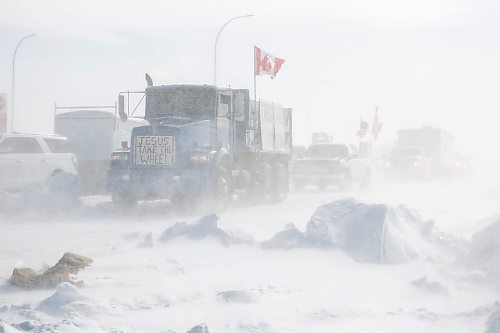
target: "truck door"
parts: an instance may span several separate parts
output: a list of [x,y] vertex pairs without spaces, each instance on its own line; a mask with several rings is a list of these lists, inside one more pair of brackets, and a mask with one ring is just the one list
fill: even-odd
[[224,93],[218,93],[217,103],[216,132],[217,147],[223,147],[229,150],[232,144],[231,140],[230,112],[231,114],[231,95]]
[[253,126],[254,124],[251,122],[249,102],[249,91],[246,89],[237,89],[233,91],[232,106],[233,136],[232,140],[233,148],[239,151],[245,151],[250,148],[255,144],[254,139],[255,132]]

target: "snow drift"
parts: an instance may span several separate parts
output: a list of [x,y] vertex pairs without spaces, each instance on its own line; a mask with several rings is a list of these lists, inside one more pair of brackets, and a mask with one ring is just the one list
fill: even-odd
[[180,222],[166,229],[160,237],[160,242],[168,242],[178,238],[186,238],[191,240],[214,239],[223,245],[228,246],[232,244],[239,244],[244,243],[249,244],[254,242],[251,240],[240,237],[233,233],[228,232],[220,228],[218,224],[220,217],[216,214],[211,214],[203,217],[194,223],[190,224],[184,222]]
[[0,333],[18,333],[22,332],[5,323],[0,320]]
[[500,288],[500,241],[499,243],[500,235],[500,219],[476,233],[471,240],[469,264],[473,269],[482,271],[486,274],[486,278]]
[[95,305],[90,299],[80,294],[80,293],[76,287],[70,283],[64,282],[57,286],[56,292],[54,294],[40,302],[36,310],[55,316],[65,316],[76,313],[88,315],[93,314]]
[[339,248],[358,261],[362,262],[396,264],[410,261],[427,253],[427,249],[433,237],[432,233],[433,225],[432,221],[424,221],[414,212],[401,205],[395,206],[380,204],[367,204],[358,202],[353,199],[343,199],[319,207],[309,221],[305,233],[302,233],[291,224],[283,231],[278,233],[269,241],[263,244],[264,247],[271,248],[307,247],[328,248]]
[[486,328],[485,333],[500,333],[500,309],[494,311],[489,317],[486,323]]
[[19,193],[12,193],[4,191],[0,191],[0,211],[14,213],[30,211],[41,212],[53,212],[68,211],[79,207],[81,203],[79,197],[81,192],[80,190],[81,186],[79,177],[77,175],[61,172],[49,178],[44,184],[35,183],[25,186]]

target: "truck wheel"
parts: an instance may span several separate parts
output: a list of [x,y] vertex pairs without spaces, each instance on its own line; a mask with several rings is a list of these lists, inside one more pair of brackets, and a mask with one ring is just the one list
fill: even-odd
[[111,198],[114,205],[121,208],[131,208],[136,206],[138,201],[136,197],[133,195],[128,193],[116,192],[117,193],[112,193]]
[[271,201],[275,203],[284,201],[288,195],[289,189],[289,183],[288,170],[286,166],[282,164],[278,164],[274,166],[272,172],[272,176],[271,180],[272,184],[271,194]]

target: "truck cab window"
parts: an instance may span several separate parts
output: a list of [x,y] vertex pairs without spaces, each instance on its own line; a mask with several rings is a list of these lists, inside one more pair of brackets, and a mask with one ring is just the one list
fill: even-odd
[[230,104],[231,99],[229,95],[219,94],[217,108],[217,116],[220,117],[227,117],[229,116]]

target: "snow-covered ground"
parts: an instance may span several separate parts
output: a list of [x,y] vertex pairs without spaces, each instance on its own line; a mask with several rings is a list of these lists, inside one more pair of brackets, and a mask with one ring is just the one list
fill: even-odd
[[[497,220],[496,214],[500,213],[500,190],[488,181],[480,182],[469,180],[446,180],[424,183],[375,183],[370,189],[347,192],[306,190],[300,193],[293,193],[280,205],[234,206],[222,213],[215,233],[212,225],[192,235],[185,231],[205,214],[176,212],[164,201],[144,203],[128,211],[115,211],[107,196],[83,198],[82,207],[62,214],[56,210],[3,212],[0,218],[0,324],[0,331],[68,332],[185,332],[203,322],[213,332],[485,332],[487,319],[496,309],[500,284],[477,264],[483,256],[491,256],[491,246],[486,251],[477,243],[474,258],[470,253],[472,236]],[[312,246],[268,247],[262,245],[291,223],[304,235],[309,221],[318,207],[347,197],[356,198],[360,204],[380,204],[395,210],[401,204],[420,215],[419,220],[429,224],[436,233],[439,245],[414,244],[422,241],[408,236],[408,225],[393,231],[398,245],[408,242],[423,250],[411,260],[398,263],[369,262],[357,260],[341,247],[320,248]],[[36,270],[55,263],[66,252],[73,252],[94,259],[93,264],[77,276],[86,283],[81,289],[62,284],[57,289],[24,290],[12,287],[7,282],[14,267],[30,267]],[[188,225],[179,225],[165,237],[165,230],[184,220]],[[480,242],[494,242],[494,237],[482,237]],[[495,260],[489,260],[488,265],[500,264]]]

